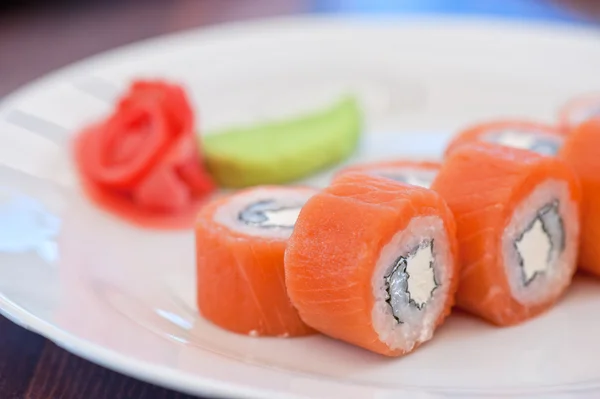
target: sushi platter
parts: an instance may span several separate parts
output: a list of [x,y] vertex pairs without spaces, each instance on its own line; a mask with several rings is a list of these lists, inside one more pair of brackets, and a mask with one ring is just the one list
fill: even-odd
[[237,398],[600,398],[600,322],[593,315],[600,306],[600,102],[600,32],[582,27],[488,19],[295,17],[220,26],[158,38],[102,54],[46,76],[2,100],[0,110],[0,313],[74,353],[122,373],[192,394]]

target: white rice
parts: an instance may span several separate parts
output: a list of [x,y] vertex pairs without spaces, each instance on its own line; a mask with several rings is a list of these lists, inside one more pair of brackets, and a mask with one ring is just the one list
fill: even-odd
[[[571,281],[571,277],[576,266],[577,248],[579,233],[578,205],[571,200],[568,184],[561,180],[550,179],[538,185],[526,199],[515,209],[511,220],[505,229],[502,239],[503,260],[506,270],[511,291],[514,298],[523,305],[531,305],[545,302],[559,295]],[[523,236],[523,232],[530,228],[537,216],[539,211],[556,200],[558,213],[562,221],[562,226],[548,217],[543,218],[545,230],[549,233],[552,246],[546,271],[535,275],[527,284],[525,280],[520,257],[514,242]],[[539,256],[544,256],[541,252]]]
[[431,184],[437,175],[438,171],[433,169],[429,169],[405,166],[406,167],[382,167],[369,170],[365,172],[378,177],[382,177],[417,186],[426,188],[430,188]]
[[[374,270],[371,284],[375,302],[372,312],[372,322],[380,340],[393,350],[398,349],[409,351],[417,344],[431,339],[435,328],[435,323],[447,303],[449,291],[449,282],[452,276],[453,267],[448,267],[453,262],[444,225],[442,219],[437,216],[426,216],[413,218],[405,229],[395,234],[389,243],[384,246]],[[385,277],[390,273],[400,256],[406,257],[417,248],[433,239],[433,269],[438,287],[432,291],[432,296],[420,311],[415,304],[410,302],[407,293],[402,289],[390,290],[392,296],[391,301],[394,305],[394,311],[386,299],[387,294]],[[400,324],[393,314],[399,315],[401,319]]]
[[268,187],[266,188],[258,188],[240,193],[233,196],[216,211],[214,215],[214,220],[218,223],[233,231],[248,235],[286,240],[290,237],[293,228],[280,227],[276,226],[266,227],[245,223],[239,219],[240,213],[244,211],[247,207],[262,201],[275,200],[278,207],[284,208],[291,207],[300,207],[304,205],[308,199],[314,195],[316,191],[309,188],[279,187],[281,188]]
[[527,130],[505,129],[503,130],[494,130],[487,132],[481,136],[481,140],[491,143],[498,144],[510,147],[533,151],[545,155],[552,156],[556,154],[562,145],[564,141],[561,137],[538,130]]

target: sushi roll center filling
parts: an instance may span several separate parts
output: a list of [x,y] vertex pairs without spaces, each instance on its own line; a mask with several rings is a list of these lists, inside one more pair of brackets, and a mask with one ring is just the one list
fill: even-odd
[[377,175],[406,184],[427,188],[430,187],[437,174],[437,171],[430,171],[426,170],[420,171],[412,171],[414,172],[400,170],[396,172],[390,171],[380,171],[376,172]]
[[432,239],[423,243],[406,256],[402,256],[398,258],[388,275],[384,276],[386,293],[386,301],[391,308],[394,318],[398,323],[402,323],[402,320],[399,309],[407,302],[421,311],[432,297],[434,291],[439,285],[436,280],[434,268],[433,243]]
[[560,137],[542,132],[530,131],[508,130],[490,132],[485,137],[485,141],[510,147],[515,148],[533,151],[543,155],[556,155],[563,143],[563,141]]
[[550,268],[553,261],[564,248],[564,228],[562,220],[558,211],[558,202],[556,201],[539,210],[535,218],[515,241],[515,245],[519,258],[522,271],[522,276],[524,285],[528,285],[539,275],[547,273]]
[[249,205],[238,214],[238,219],[245,224],[264,228],[293,228],[295,224],[303,204],[281,205],[275,199],[259,201]]

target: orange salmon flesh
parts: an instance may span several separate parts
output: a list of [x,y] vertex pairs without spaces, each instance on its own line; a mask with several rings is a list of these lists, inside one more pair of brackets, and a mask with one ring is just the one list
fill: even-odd
[[580,180],[583,192],[582,206],[582,230],[580,242],[579,267],[588,272],[600,276],[600,152],[600,117],[584,123],[570,133],[559,154],[560,158],[566,161],[575,171]]

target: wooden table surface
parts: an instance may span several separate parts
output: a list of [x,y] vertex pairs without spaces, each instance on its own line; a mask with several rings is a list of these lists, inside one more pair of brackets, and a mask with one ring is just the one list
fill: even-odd
[[[4,11],[0,15],[0,98],[28,81],[49,71],[107,49],[159,34],[233,20],[312,12],[327,4],[329,10],[343,9],[345,3],[357,4],[361,2],[299,0],[103,0],[84,5],[68,2],[63,7],[51,8],[48,3],[25,10]],[[0,399],[141,399],[145,398],[182,399],[192,397],[137,381],[100,367],[68,353],[42,337],[20,328],[0,315]],[[600,2],[593,0],[552,1],[552,7],[562,6],[571,15],[592,20],[600,20]]]

